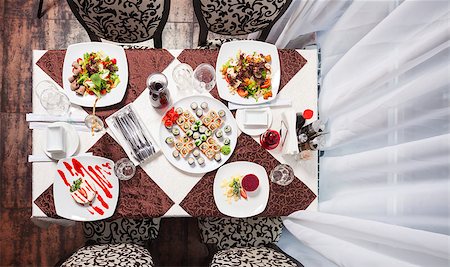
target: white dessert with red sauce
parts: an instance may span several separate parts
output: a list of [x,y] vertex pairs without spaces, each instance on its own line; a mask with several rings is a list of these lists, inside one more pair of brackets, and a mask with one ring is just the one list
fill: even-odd
[[91,203],[94,199],[95,198],[97,193],[94,184],[90,183],[83,178],[78,178],[80,179],[75,180],[71,186],[70,187],[70,192],[73,199],[78,203],[82,205],[87,205]]

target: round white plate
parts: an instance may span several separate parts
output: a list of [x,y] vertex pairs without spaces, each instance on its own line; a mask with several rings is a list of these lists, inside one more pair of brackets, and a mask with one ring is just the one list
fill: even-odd
[[[216,63],[216,80],[219,96],[223,99],[234,103],[247,105],[264,103],[275,99],[278,92],[281,79],[281,73],[280,62],[277,48],[275,45],[263,42],[250,40],[245,40],[241,41],[237,41],[227,42],[221,45]],[[267,99],[260,97],[257,102],[254,98],[245,98],[241,97],[237,94],[231,94],[228,84],[222,76],[221,69],[223,64],[227,62],[231,58],[235,58],[239,50],[247,54],[252,54],[255,52],[261,53],[265,55],[271,55],[272,60],[271,64],[272,72],[272,96]]]
[[[236,121],[231,113],[225,105],[219,101],[211,97],[199,95],[183,98],[172,105],[176,108],[180,107],[184,110],[188,109],[196,118],[198,118],[190,107],[192,102],[196,102],[200,109],[200,104],[204,102],[208,103],[208,109],[205,111],[214,110],[217,112],[224,109],[225,113],[224,122],[221,128],[223,132],[224,125],[229,125],[232,129],[231,133],[224,133],[223,137],[219,139],[213,135],[215,140],[221,145],[223,145],[223,139],[227,136],[230,140],[231,153],[228,155],[221,154],[222,158],[220,162],[218,162],[213,159],[208,159],[201,151],[200,156],[205,159],[204,165],[200,166],[196,160],[193,165],[188,165],[188,158],[191,157],[195,158],[191,153],[185,158],[181,157],[181,155],[177,158],[173,157],[172,153],[175,148],[164,141],[168,137],[173,137],[171,131],[167,129],[161,121],[159,136],[160,147],[167,160],[174,166],[183,171],[190,173],[205,173],[217,169],[225,163],[233,153],[236,146],[238,133],[238,128]],[[184,132],[180,129],[180,136],[185,136]],[[179,127],[175,124],[174,127]]]
[[[109,159],[93,156],[77,156],[79,157],[67,158],[59,160],[54,175],[54,184],[53,189],[55,208],[57,214],[64,218],[77,221],[94,221],[108,218],[113,215],[117,205],[119,194],[119,182],[114,172],[114,162]],[[84,206],[77,203],[72,197],[69,188],[73,181],[83,176],[90,184],[94,185],[97,195],[90,205]],[[84,167],[76,168],[73,159],[79,162]]]
[[66,52],[63,67],[63,76],[62,78],[64,91],[71,103],[85,107],[92,107],[97,96],[93,95],[89,95],[81,96],[76,94],[76,92],[70,89],[70,83],[68,79],[72,74],[72,62],[79,58],[82,58],[84,53],[103,51],[108,56],[111,58],[116,58],[118,69],[117,73],[119,77],[120,81],[116,88],[112,89],[111,92],[101,97],[97,102],[96,107],[103,107],[113,105],[122,101],[125,94],[128,82],[128,65],[126,55],[123,47],[111,44],[99,42],[88,42],[84,43],[79,43],[71,45],[68,47]]
[[49,153],[46,149],[46,137],[43,143],[43,144],[42,148],[47,156],[55,160],[58,160],[64,158],[73,156],[77,151],[79,146],[79,138],[78,134],[75,129],[71,124],[63,122],[55,122],[49,125],[54,126],[60,126],[64,128],[65,132],[65,137],[66,153],[62,154]]
[[[221,213],[228,216],[242,218],[254,216],[259,214],[265,210],[268,201],[270,188],[268,177],[265,169],[261,166],[255,163],[242,161],[238,161],[227,164],[221,167],[217,172],[214,181],[213,192],[215,203]],[[253,192],[247,192],[248,199],[244,199],[241,197],[236,201],[232,199],[230,204],[225,194],[226,188],[220,186],[225,178],[228,182],[232,176],[244,176],[248,174],[255,174],[259,179],[259,187]]]
[[268,116],[268,124],[265,126],[252,126],[246,125],[244,124],[245,114],[245,109],[238,109],[236,112],[236,121],[238,126],[241,131],[251,136],[257,136],[263,134],[266,130],[270,128],[271,124],[272,124],[273,116],[272,112],[270,108],[267,108]]

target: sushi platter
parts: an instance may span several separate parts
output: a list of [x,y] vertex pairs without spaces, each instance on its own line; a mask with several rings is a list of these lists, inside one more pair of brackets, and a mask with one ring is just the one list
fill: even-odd
[[236,146],[238,131],[237,124],[233,116],[226,106],[219,101],[211,97],[203,96],[192,96],[181,99],[177,102],[167,111],[162,120],[159,133],[160,141],[163,153],[169,162],[180,170],[190,173],[204,173],[217,169],[227,161],[232,154]]

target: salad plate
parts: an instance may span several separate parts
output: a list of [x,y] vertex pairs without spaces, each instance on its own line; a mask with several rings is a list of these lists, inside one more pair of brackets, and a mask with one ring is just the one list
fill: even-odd
[[253,105],[267,102],[275,99],[279,89],[281,75],[280,62],[276,46],[263,42],[247,40],[224,43],[220,48],[216,64],[217,89],[220,97],[223,99],[234,103],[246,105]]
[[181,170],[190,173],[205,173],[216,169],[223,165],[229,158],[232,154],[237,144],[238,128],[235,120],[233,116],[223,103],[209,96],[196,95],[184,98],[176,102],[165,114],[162,119],[159,131],[159,136],[160,148],[167,159],[172,165]]
[[[119,46],[111,44],[99,42],[88,42],[70,45],[67,49],[65,56],[63,67],[63,88],[71,103],[85,107],[93,107],[97,97],[99,98],[95,107],[103,107],[112,105],[121,102],[126,92],[128,81],[128,66],[125,52],[123,48]],[[73,87],[74,82],[77,86]]]
[[[242,218],[256,216],[265,210],[269,197],[269,193],[270,189],[268,177],[264,167],[255,163],[242,161],[238,161],[227,164],[218,169],[214,179],[213,192],[215,203],[219,211],[225,215],[233,217]],[[246,198],[241,196],[231,197],[227,194],[228,187],[231,185],[233,179],[244,177],[247,175],[253,175],[257,177],[259,181],[257,189],[251,192],[246,192]]]
[[93,221],[106,219],[113,215],[117,205],[119,194],[119,182],[114,172],[114,161],[105,158],[93,156],[79,156],[77,157],[67,158],[59,160],[54,177],[53,191],[56,214],[64,218],[76,221]]

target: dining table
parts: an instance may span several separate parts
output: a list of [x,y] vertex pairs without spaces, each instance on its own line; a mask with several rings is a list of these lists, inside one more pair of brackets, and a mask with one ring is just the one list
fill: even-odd
[[[160,152],[136,167],[136,174],[129,180],[121,180],[117,206],[111,219],[125,218],[188,217],[221,217],[226,216],[219,211],[214,201],[213,190],[213,183],[216,170],[205,173],[192,174],[177,169]],[[219,50],[191,49],[125,49],[129,73],[128,84],[124,98],[120,103],[108,107],[98,108],[95,114],[104,119],[126,105],[132,102],[143,123],[155,140],[159,140],[159,131],[164,110],[152,108],[146,83],[148,75],[155,72],[161,72],[167,77],[172,103],[193,93],[185,88],[178,88],[172,77],[173,68],[181,63],[187,63],[194,68],[202,63],[208,63],[215,67]],[[283,154],[281,145],[272,150],[266,150],[260,144],[259,136],[250,136],[239,131],[236,148],[227,163],[237,161],[250,161],[263,166],[268,174],[279,164],[287,164],[292,167],[295,177],[293,183],[283,186],[270,182],[269,200],[263,212],[257,215],[263,217],[286,216],[298,210],[318,210],[318,153],[314,150],[308,160],[300,160],[292,155]],[[309,109],[313,111],[313,117],[305,123],[310,123],[318,118],[318,88],[317,84],[318,52],[314,49],[279,49],[281,76],[280,86],[277,98],[291,100],[291,107],[286,107],[272,107],[273,120],[270,129],[280,130],[282,113],[289,108],[299,112]],[[53,192],[53,186],[56,170],[57,161],[32,161],[32,221],[43,228],[52,223],[71,225],[76,222],[61,217],[56,213]],[[62,70],[66,50],[34,50],[32,66],[33,114],[46,114],[36,93],[36,87],[40,82],[48,80],[62,90]],[[93,135],[86,127],[79,123],[76,127],[80,140],[78,154],[88,153],[116,161],[127,156],[124,150],[110,133],[108,128]],[[30,122],[29,126],[32,132],[32,155],[43,155],[43,147],[46,137],[46,123]],[[92,109],[71,104],[70,116],[84,117],[92,113]],[[226,104],[219,96],[215,87],[212,91],[203,94],[217,99]]]

